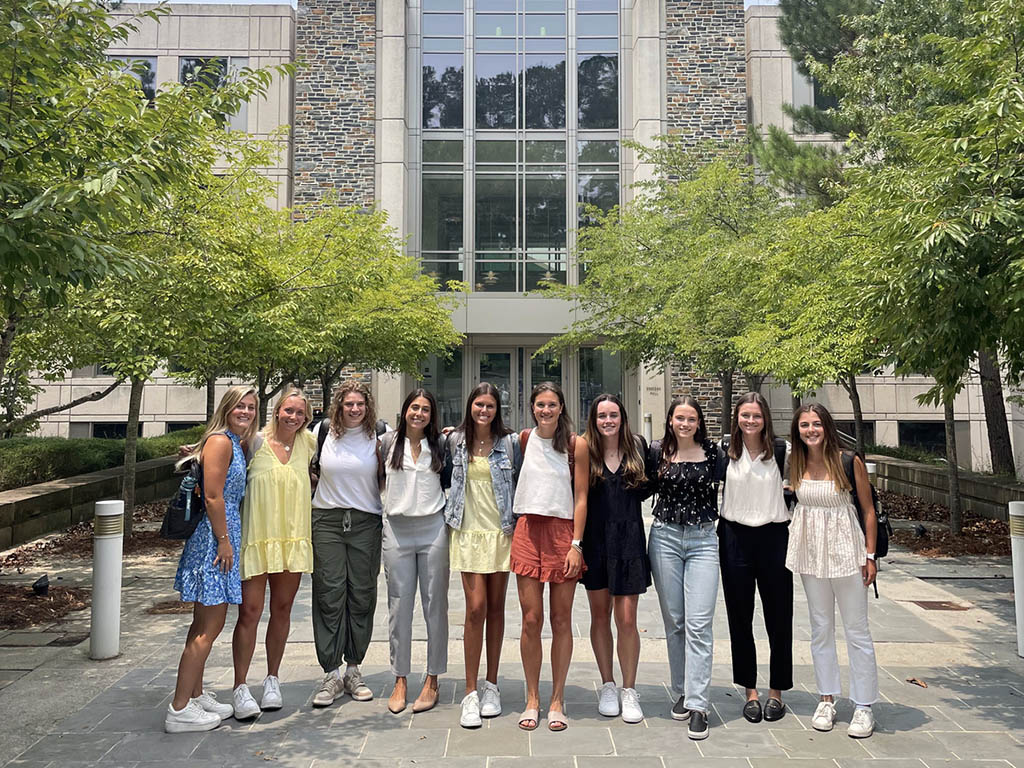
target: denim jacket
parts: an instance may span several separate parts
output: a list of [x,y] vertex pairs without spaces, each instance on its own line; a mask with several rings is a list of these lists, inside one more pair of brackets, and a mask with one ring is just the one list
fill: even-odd
[[[508,535],[512,534],[514,527],[512,508],[515,491],[514,468],[518,460],[518,446],[512,434],[496,441],[488,458],[496,503],[501,517],[500,522],[503,532]],[[465,436],[462,432],[453,432],[449,438],[445,455],[445,465],[442,471],[442,485],[449,491],[443,517],[447,525],[456,530],[461,528],[465,501],[465,491],[467,456]]]

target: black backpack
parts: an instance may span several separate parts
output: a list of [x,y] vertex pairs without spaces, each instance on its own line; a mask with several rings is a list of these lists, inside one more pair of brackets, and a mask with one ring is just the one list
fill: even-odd
[[188,540],[205,514],[205,501],[203,489],[203,472],[199,461],[192,457],[178,490],[168,503],[159,534],[161,538],[173,540]]
[[[882,511],[877,490],[871,485],[871,497],[877,520],[877,530],[875,555],[876,561],[887,556],[889,547],[889,538],[892,533],[892,527],[886,513]],[[854,454],[845,452],[842,455],[843,468],[850,483],[852,500],[857,512],[859,523],[863,533],[865,529],[864,515],[856,489],[856,484]]]

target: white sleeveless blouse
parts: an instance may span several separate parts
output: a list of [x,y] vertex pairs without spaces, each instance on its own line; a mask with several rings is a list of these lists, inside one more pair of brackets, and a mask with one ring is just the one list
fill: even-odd
[[840,578],[858,574],[866,561],[866,544],[849,491],[837,490],[832,480],[802,480],[797,492],[798,498],[789,532],[786,567],[795,574],[806,574],[821,578]]

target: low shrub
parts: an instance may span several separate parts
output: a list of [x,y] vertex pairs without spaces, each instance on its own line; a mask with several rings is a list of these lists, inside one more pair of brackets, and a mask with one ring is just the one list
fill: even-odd
[[[0,441],[0,491],[120,466],[123,462],[125,441],[95,438],[72,439],[48,437],[20,437]],[[139,438],[137,445],[137,460],[141,461],[176,454],[180,445],[197,441],[202,434],[203,426],[150,438]]]
[[867,445],[864,450],[868,454],[878,454],[915,462],[930,464],[946,464],[944,455],[936,454],[921,448],[910,446]]

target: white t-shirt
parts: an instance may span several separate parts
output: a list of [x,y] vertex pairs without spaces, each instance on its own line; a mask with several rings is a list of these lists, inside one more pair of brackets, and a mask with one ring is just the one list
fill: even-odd
[[569,470],[567,453],[558,453],[553,446],[553,439],[544,439],[533,429],[529,436],[517,485],[513,508],[515,515],[536,515],[570,519],[574,518],[574,502]]
[[411,442],[408,438],[403,441],[404,445],[403,469],[398,471],[390,467],[390,456],[385,456],[386,479],[384,495],[384,508],[386,516],[398,515],[410,517],[425,516],[439,512],[445,505],[445,497],[441,487],[440,474],[431,469],[431,450],[425,437],[420,440],[421,451],[417,462],[412,459]]
[[784,500],[782,481],[774,454],[766,461],[751,456],[745,445],[739,459],[729,461],[721,517],[751,527],[758,527],[770,523],[788,522],[791,517]]
[[[377,475],[376,436],[368,437],[362,427],[346,428],[339,438],[329,433],[325,440],[320,459],[321,471],[312,506],[319,509],[348,508],[381,515],[382,507]],[[318,438],[320,429],[329,429],[329,424],[325,419],[314,429],[314,437]]]

